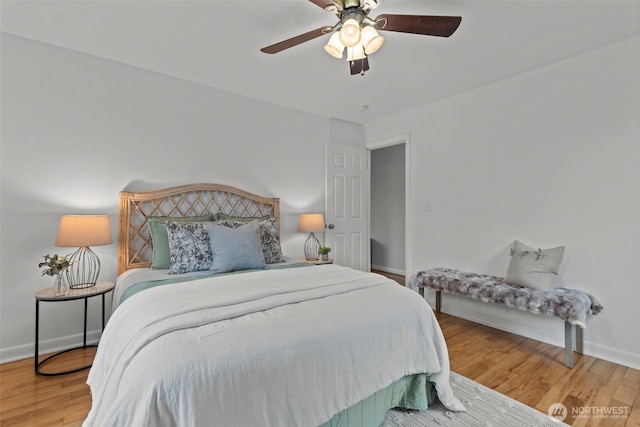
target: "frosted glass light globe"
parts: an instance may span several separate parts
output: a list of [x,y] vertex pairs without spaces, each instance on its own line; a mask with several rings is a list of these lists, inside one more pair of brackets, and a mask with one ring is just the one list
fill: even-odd
[[352,61],[364,59],[366,57],[364,49],[362,44],[357,44],[357,45],[351,48],[347,48],[347,61]]
[[339,37],[339,33],[335,32],[330,38],[328,42],[324,47],[325,51],[332,56],[339,59],[343,57],[343,52],[345,47],[340,41]]
[[362,36],[361,37],[362,41],[366,54],[371,54],[375,52],[380,48],[384,41],[384,38],[378,34],[378,32],[371,26],[365,26],[361,32]]
[[361,35],[359,23],[355,19],[351,18],[345,21],[339,33],[339,37],[342,44],[347,47],[352,47],[360,42]]

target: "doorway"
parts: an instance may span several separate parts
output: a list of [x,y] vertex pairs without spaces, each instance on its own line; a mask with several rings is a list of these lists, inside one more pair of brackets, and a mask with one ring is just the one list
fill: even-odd
[[371,269],[386,274],[404,284],[407,268],[406,256],[407,240],[406,226],[407,222],[407,146],[408,138],[404,136],[366,145],[370,152],[370,241]]

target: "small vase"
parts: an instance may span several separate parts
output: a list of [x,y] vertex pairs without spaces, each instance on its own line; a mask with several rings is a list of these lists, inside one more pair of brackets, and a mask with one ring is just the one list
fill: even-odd
[[328,259],[328,254],[321,254],[321,257],[322,261],[328,261],[329,257]]
[[64,273],[60,272],[55,275],[55,279],[53,287],[53,290],[54,296],[61,296],[66,294],[67,289],[67,285],[66,281],[64,277]]

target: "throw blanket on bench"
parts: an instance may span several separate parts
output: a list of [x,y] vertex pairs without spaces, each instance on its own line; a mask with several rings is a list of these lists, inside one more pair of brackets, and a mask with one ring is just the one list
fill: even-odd
[[486,303],[504,304],[511,307],[537,314],[545,314],[551,316],[556,316],[572,324],[585,328],[587,317],[599,313],[603,308],[594,297],[582,291],[563,288],[555,288],[538,290],[505,283],[503,278],[444,268],[436,268],[418,272],[411,277],[409,285],[412,289],[417,290],[422,287],[481,300]]

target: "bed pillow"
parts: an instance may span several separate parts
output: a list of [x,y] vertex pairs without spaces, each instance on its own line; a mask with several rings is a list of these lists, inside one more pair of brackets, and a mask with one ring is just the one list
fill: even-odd
[[266,266],[264,259],[259,233],[259,225],[258,221],[253,221],[234,228],[214,223],[207,225],[209,232],[209,240],[211,251],[213,258],[210,270],[214,273],[254,269],[260,269]]
[[166,225],[168,237],[171,264],[169,270],[169,274],[179,274],[188,272],[209,270],[212,263],[212,254],[209,242],[209,234],[207,226],[208,222],[180,222],[168,221]]
[[[276,218],[270,217],[266,219],[258,221],[259,227],[258,232],[259,232],[263,253],[265,264],[271,264],[285,262],[280,243]],[[215,222],[217,224],[232,228],[236,228],[246,223],[244,221],[229,219],[222,219]]]
[[564,252],[564,246],[544,250],[532,248],[516,240],[513,245],[511,251],[511,258],[505,279],[506,283],[537,289],[546,289],[556,287],[558,271],[560,267]]
[[214,220],[214,214],[208,214],[203,216],[181,217],[156,217],[152,216],[147,218],[152,245],[152,256],[151,269],[166,269],[170,268],[171,264],[169,249],[169,245],[166,225],[167,221],[182,222],[209,222]]
[[255,220],[259,221],[263,221],[272,218],[268,215],[257,217],[245,217],[233,216],[220,212],[218,212],[215,217],[216,220],[228,220],[242,222],[250,222]]

